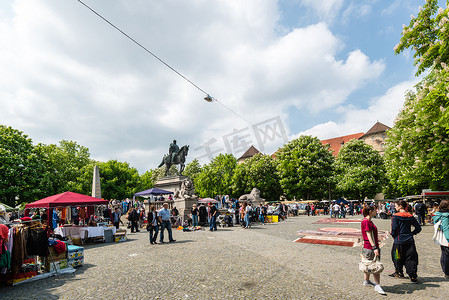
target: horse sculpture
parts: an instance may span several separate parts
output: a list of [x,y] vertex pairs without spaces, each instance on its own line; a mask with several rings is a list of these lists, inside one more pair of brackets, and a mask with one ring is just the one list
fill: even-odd
[[164,156],[161,163],[158,167],[160,167],[164,165],[164,163],[166,167],[165,176],[168,176],[169,170],[172,165],[175,165],[180,164],[180,169],[179,174],[181,175],[184,170],[185,166],[186,157],[188,154],[189,147],[188,145],[184,145],[174,157],[173,161],[171,161],[171,155],[169,154]]

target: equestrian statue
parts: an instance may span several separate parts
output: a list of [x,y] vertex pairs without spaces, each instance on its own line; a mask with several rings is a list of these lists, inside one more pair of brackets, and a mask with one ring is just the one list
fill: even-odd
[[166,167],[165,176],[168,176],[170,167],[174,165],[180,164],[180,169],[179,174],[181,175],[184,170],[185,166],[186,156],[188,155],[189,145],[185,145],[181,148],[176,144],[176,140],[173,140],[169,147],[169,154],[164,156],[161,163],[158,167],[160,167],[164,165],[164,163]]

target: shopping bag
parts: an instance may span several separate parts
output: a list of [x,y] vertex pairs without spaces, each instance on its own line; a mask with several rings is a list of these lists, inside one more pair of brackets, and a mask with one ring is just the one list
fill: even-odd
[[444,235],[443,231],[442,230],[441,221],[438,221],[438,222],[434,224],[434,235],[432,239],[435,243],[435,244],[447,247],[449,247],[449,244],[447,240]]
[[2,254],[0,254],[0,268],[5,268],[10,269],[11,263],[11,256],[9,251],[8,250],[4,250]]
[[359,264],[359,270],[365,273],[372,274],[376,274],[380,273],[384,270],[384,266],[383,265],[380,261],[379,257],[377,256],[372,260],[370,260],[366,259],[362,254],[362,260]]

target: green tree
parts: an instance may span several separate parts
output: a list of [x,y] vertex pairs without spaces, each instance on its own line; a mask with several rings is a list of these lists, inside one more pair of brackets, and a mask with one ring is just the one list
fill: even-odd
[[[389,195],[397,196],[420,193],[422,189],[429,188],[436,190],[445,190],[449,188],[449,148],[447,144],[449,140],[447,124],[445,117],[445,111],[448,106],[448,98],[442,93],[442,89],[449,89],[449,84],[441,82],[431,91],[423,85],[429,84],[422,82],[416,86],[416,92],[411,91],[407,94],[403,109],[396,118],[393,128],[389,131],[385,159],[389,183],[387,191]],[[431,80],[432,72],[426,80]],[[445,76],[449,76],[449,73],[445,72]]]
[[449,84],[447,80],[449,76],[449,35],[449,23],[447,2],[445,8],[439,7],[438,1],[428,0],[418,14],[416,18],[412,16],[409,26],[404,26],[401,40],[395,48],[396,54],[408,49],[414,50],[414,64],[418,67],[417,76],[426,70],[430,72],[419,84],[415,86],[415,90],[407,93],[403,108],[396,118],[394,126],[388,133],[387,146],[385,157],[388,181],[387,194],[395,196],[420,193],[423,188],[430,188],[436,190],[449,188],[448,150],[449,134],[449,93]]
[[448,1],[445,8],[439,6],[438,0],[426,0],[426,2],[419,12],[416,18],[412,15],[408,26],[404,25],[400,42],[396,45],[395,50],[397,54],[407,49],[414,49],[414,65],[418,67],[416,75],[419,75],[427,69],[435,69],[439,70],[444,69],[449,59],[449,16]]
[[51,179],[51,184],[52,194],[61,193],[67,191],[73,191],[77,189],[78,179],[84,171],[83,168],[87,165],[91,163],[89,149],[79,145],[73,141],[63,140],[59,142],[59,146],[53,144],[47,145],[43,144],[39,144],[35,147],[43,158],[46,168],[50,175]]
[[385,168],[382,158],[378,152],[364,142],[359,140],[354,139],[344,145],[340,150],[334,164],[336,189],[340,196],[344,196],[353,199],[365,199],[365,197],[372,198],[378,193],[382,192],[385,181]]
[[0,124],[0,201],[13,207],[17,204],[34,201],[45,195],[49,177],[44,166],[39,152],[35,151],[34,147],[30,138],[21,131]]
[[280,184],[284,193],[287,198],[292,199],[295,197],[298,199],[321,199],[327,195],[333,172],[333,157],[327,147],[323,146],[318,138],[309,136],[302,136],[291,141],[278,150],[276,154],[278,161],[278,169],[280,180]]
[[218,156],[214,157],[210,163],[203,166],[200,173],[199,173],[195,183],[195,192],[201,197],[212,197],[221,194],[227,194],[231,195],[232,191],[232,177],[237,164],[237,159],[231,154],[219,154]]
[[146,172],[140,176],[140,185],[138,189],[140,191],[152,188],[154,185],[153,179],[152,176],[152,171],[146,171]]
[[82,168],[83,174],[79,177],[75,186],[76,191],[83,194],[91,194],[93,177],[93,169],[96,164],[99,167],[102,198],[107,199],[123,199],[132,197],[134,193],[138,192],[141,186],[140,176],[136,168],[130,167],[127,162],[120,162],[116,160],[110,160],[106,162],[92,162],[84,167]]
[[201,166],[198,160],[196,159],[193,160],[193,161],[187,164],[183,173],[183,175],[187,176],[188,177],[195,183],[196,178],[197,178],[201,171]]
[[261,193],[261,197],[269,201],[275,201],[279,200],[281,193],[281,187],[279,183],[279,178],[277,170],[277,163],[270,155],[263,155],[259,153],[244,162],[244,163],[237,165],[232,179],[233,195],[237,197],[241,195],[250,193],[253,188],[257,188]]

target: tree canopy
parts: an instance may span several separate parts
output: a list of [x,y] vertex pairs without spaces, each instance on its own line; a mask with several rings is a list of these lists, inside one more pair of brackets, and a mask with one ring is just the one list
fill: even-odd
[[237,159],[231,154],[219,154],[218,156],[214,157],[210,163],[203,166],[195,181],[195,192],[201,197],[213,197],[220,194],[227,194],[231,195],[232,191],[232,177],[237,164]]
[[300,136],[300,137],[286,144],[275,153],[278,160],[277,168],[279,173],[280,182],[283,192],[287,198],[292,199],[296,196],[296,199],[322,199],[327,195],[331,178],[333,174],[333,162],[334,158],[326,146],[323,146],[318,138],[309,136]]
[[39,144],[35,147],[42,157],[49,175],[50,176],[49,181],[51,187],[50,194],[56,194],[68,191],[73,191],[77,189],[78,179],[83,172],[82,169],[86,166],[91,163],[89,149],[72,141],[63,140],[59,142],[59,146],[54,144],[47,145],[43,144]]
[[334,164],[335,172],[336,193],[350,199],[365,199],[365,197],[372,198],[378,193],[382,192],[385,181],[385,168],[382,158],[379,153],[363,141],[354,139],[343,145],[338,154]]
[[8,205],[13,206],[19,203],[27,202],[36,200],[45,193],[46,186],[48,177],[42,159],[39,154],[34,148],[31,139],[21,131],[0,124],[0,201]]
[[140,176],[137,169],[130,167],[128,163],[115,160],[110,160],[106,162],[93,162],[83,168],[83,174],[79,177],[75,188],[77,192],[84,194],[91,194],[92,189],[93,171],[94,166],[97,165],[99,168],[101,188],[102,198],[107,199],[123,199],[132,197],[134,193],[138,192],[142,185],[140,180]]
[[187,164],[183,173],[183,175],[187,176],[188,177],[195,183],[196,179],[200,173],[201,171],[201,166],[198,160],[196,159],[193,160],[193,161]]
[[447,78],[449,78],[449,24],[447,3],[445,8],[439,6],[437,0],[428,0],[420,10],[416,18],[412,16],[409,26],[404,26],[400,42],[394,50],[399,53],[407,49],[414,51],[415,64],[418,68],[417,75],[428,69],[429,73],[420,83],[415,86],[415,90],[408,92],[403,108],[396,118],[393,128],[388,132],[387,147],[385,157],[387,175],[389,182],[387,189],[389,195],[397,196],[420,193],[423,188],[430,188],[436,190],[449,190],[449,158],[449,148],[447,144],[449,140],[449,92],[449,84]]
[[250,193],[253,188],[257,188],[261,193],[261,197],[269,201],[275,201],[279,200],[281,193],[281,187],[279,183],[279,178],[277,168],[277,163],[271,156],[258,153],[249,159],[248,159],[241,164],[237,165],[232,179],[233,185],[233,195],[236,197]]

